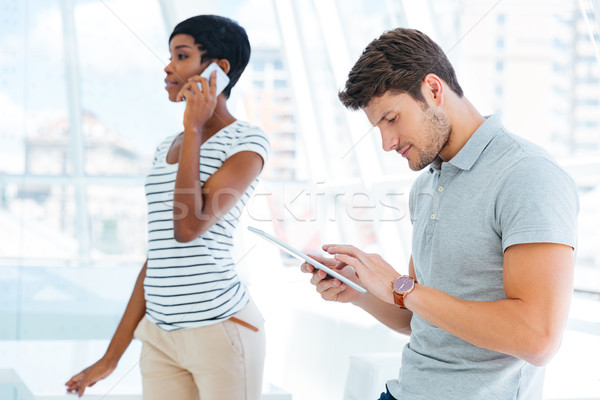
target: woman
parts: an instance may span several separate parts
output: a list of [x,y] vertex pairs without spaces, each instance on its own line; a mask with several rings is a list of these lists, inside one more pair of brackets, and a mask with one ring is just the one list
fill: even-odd
[[[168,137],[157,148],[152,169],[146,184],[148,207],[148,257],[139,275],[126,310],[104,356],[94,364],[74,376],[66,383],[67,391],[83,395],[85,389],[111,373],[134,336],[143,342],[140,364],[145,400],[173,398],[180,400],[194,399],[211,400],[260,399],[265,352],[265,337],[263,319],[237,274],[231,256],[232,234],[244,205],[251,196],[268,155],[269,143],[263,131],[233,117],[227,109],[227,98],[248,63],[250,48],[246,32],[236,22],[219,16],[201,15],[182,22],[176,26],[169,40],[171,60],[166,67],[166,88],[170,101],[187,101],[183,117],[184,132]],[[199,75],[213,61],[229,76],[230,82],[220,95],[216,93],[216,73],[207,80]]]

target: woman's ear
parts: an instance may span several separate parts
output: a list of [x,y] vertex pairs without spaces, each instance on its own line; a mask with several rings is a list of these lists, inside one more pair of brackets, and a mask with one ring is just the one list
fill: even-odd
[[229,73],[231,67],[229,61],[226,59],[220,59],[215,61],[223,71],[227,74]]

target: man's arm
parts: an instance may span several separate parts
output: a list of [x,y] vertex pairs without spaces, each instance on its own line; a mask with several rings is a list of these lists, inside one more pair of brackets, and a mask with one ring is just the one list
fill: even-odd
[[[369,296],[364,296],[353,302],[357,306],[358,306],[370,314],[382,323],[392,329],[400,333],[407,335],[411,335],[411,330],[410,323],[413,315],[412,311],[398,307],[397,305],[386,302],[371,294],[367,293]],[[416,277],[412,257],[412,255],[409,262],[409,275],[414,278]],[[349,288],[345,290],[353,290]],[[390,282],[390,289],[391,287],[391,280]]]
[[[315,269],[313,266],[307,263],[303,263],[301,267],[302,272],[312,273],[311,283],[316,286],[317,291],[324,300],[345,303],[349,302],[361,308],[391,329],[403,334],[410,335],[411,332],[410,323],[412,316],[412,312],[406,309],[402,309],[393,304],[389,304],[371,293],[361,293],[349,287],[338,280],[330,278],[323,271]],[[343,263],[338,262],[332,259],[316,256],[311,256],[323,264],[337,271],[357,283],[361,284],[354,270]],[[410,276],[415,277],[413,262],[411,257],[409,264],[409,272]]]
[[[400,307],[382,301],[378,298],[368,293],[361,295],[361,300],[353,303],[355,305],[361,308],[385,325],[396,332],[407,335],[411,334],[410,322],[412,317],[412,312],[406,309],[401,309]],[[349,288],[348,288],[345,290],[354,290]]]
[[516,244],[506,249],[504,256],[503,276],[505,292],[508,299],[489,302],[475,302],[462,300],[448,295],[438,290],[418,285],[412,293],[405,297],[405,305],[424,319],[444,330],[477,346],[519,357],[535,365],[545,365],[559,348],[567,319],[573,284],[573,249],[565,245],[549,243]]
[[[405,297],[405,306],[414,313],[440,328],[474,345],[518,357],[536,365],[544,365],[549,361],[559,347],[568,315],[573,281],[573,249],[569,246],[551,243],[532,243],[514,245],[507,248],[504,255],[503,277],[506,299],[491,302],[467,301],[449,295],[436,289],[417,284],[414,290]],[[389,283],[399,274],[377,255],[366,254],[351,246],[331,245],[327,249],[337,260],[353,267],[362,285],[384,302],[393,304],[393,295]]]

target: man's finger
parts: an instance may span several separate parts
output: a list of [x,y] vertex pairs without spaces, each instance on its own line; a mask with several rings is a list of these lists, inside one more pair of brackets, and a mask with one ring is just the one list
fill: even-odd
[[343,245],[335,244],[333,245],[326,245],[327,247],[326,251],[330,254],[345,254],[356,258],[364,262],[365,258],[367,255],[366,253],[352,245]]
[[361,260],[353,256],[347,254],[341,253],[335,253],[334,258],[340,262],[344,263],[354,268],[355,272],[358,272],[363,271],[367,268]]
[[310,257],[322,264],[330,268],[338,268],[340,267],[340,263],[334,259],[329,257],[329,258],[316,255],[309,255],[309,257]]
[[329,301],[336,301],[338,296],[345,288],[346,287],[333,287],[321,293],[321,296],[324,300]]
[[317,292],[323,294],[329,291],[336,291],[336,295],[341,289],[341,283],[339,280],[335,279],[324,279],[319,282],[319,283],[316,288]]
[[301,264],[301,271],[305,273],[311,273],[314,271],[314,267],[306,262]]
[[316,270],[313,274],[313,275],[310,281],[313,285],[318,285],[325,279],[326,275],[323,271],[319,270]]

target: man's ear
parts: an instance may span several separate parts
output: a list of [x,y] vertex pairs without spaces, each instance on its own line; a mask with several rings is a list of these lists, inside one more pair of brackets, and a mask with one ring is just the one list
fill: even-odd
[[226,59],[220,59],[215,61],[223,71],[227,74],[229,73],[231,67],[229,61]]
[[436,75],[431,73],[425,76],[422,86],[422,93],[426,100],[430,101],[437,106],[443,105],[444,101],[445,90],[442,79]]

